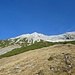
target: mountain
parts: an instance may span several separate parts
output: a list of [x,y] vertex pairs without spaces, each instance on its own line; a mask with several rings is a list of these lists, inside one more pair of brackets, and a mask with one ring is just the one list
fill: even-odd
[[[44,35],[36,32],[31,34],[26,34],[22,35],[12,38],[5,40],[0,40],[0,47],[4,47],[2,48],[0,48],[0,75],[75,75],[75,60],[74,62],[75,58],[75,32],[69,32],[59,35],[50,36]],[[64,42],[65,41],[67,42]]]
[[71,41],[75,40],[75,32],[68,32],[63,34],[50,36],[44,35],[40,33],[35,32],[31,34],[24,34],[14,38],[10,38],[13,39],[11,40],[18,39],[17,42],[20,40],[24,39],[25,37],[27,39],[30,44],[33,40],[33,44],[35,41],[45,40],[43,41],[56,42],[67,41]]
[[19,44],[21,46],[27,46],[33,44],[35,42],[39,42],[41,40],[51,42],[59,42],[70,41],[74,41],[75,39],[75,32],[68,32],[63,34],[50,36],[45,35],[40,33],[35,32],[31,34],[25,34],[12,38],[5,40],[1,40],[0,43],[0,47],[4,47],[16,44]]

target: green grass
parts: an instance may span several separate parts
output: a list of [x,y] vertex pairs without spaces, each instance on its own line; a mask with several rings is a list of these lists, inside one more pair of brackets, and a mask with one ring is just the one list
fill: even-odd
[[[7,57],[8,57],[22,53],[28,51],[37,49],[50,46],[57,44],[67,44],[68,43],[75,44],[75,41],[65,42],[53,42],[55,43],[51,42],[45,42],[41,40],[40,42],[35,42],[34,44],[24,47],[24,46],[20,48],[14,49],[13,50],[2,55],[0,55],[0,58]],[[50,57],[50,59],[51,59],[51,58]]]

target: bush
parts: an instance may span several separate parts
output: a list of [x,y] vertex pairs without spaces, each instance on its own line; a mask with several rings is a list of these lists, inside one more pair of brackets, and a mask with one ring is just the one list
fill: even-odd
[[54,58],[50,56],[48,59],[48,61],[54,60],[52,59]]

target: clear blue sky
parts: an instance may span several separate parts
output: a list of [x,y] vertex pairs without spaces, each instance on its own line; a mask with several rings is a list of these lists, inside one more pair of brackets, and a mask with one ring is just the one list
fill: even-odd
[[75,31],[75,0],[0,0],[0,39],[4,39],[17,36],[23,34],[36,32],[45,34],[46,35],[54,35],[67,32],[68,31]]

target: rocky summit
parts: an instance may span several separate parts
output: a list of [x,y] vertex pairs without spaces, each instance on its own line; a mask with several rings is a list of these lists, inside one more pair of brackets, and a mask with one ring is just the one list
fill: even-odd
[[63,34],[50,36],[39,33],[35,32],[31,34],[25,34],[12,38],[11,38],[4,40],[0,40],[0,47],[4,47],[12,45],[17,44],[21,46],[25,46],[30,45],[37,41],[38,42],[41,40],[51,42],[59,42],[70,41],[74,41],[75,39],[75,32],[67,32]]

